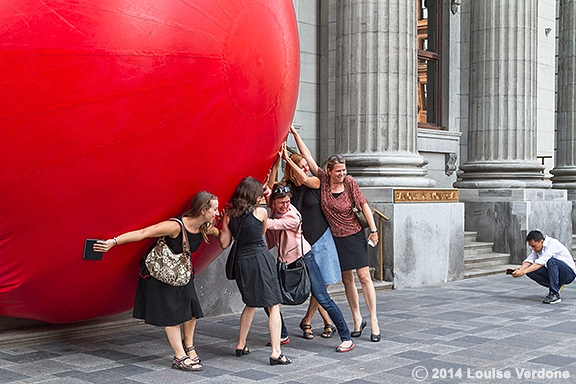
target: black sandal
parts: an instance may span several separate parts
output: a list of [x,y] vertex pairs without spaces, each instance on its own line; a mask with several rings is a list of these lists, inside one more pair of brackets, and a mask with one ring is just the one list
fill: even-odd
[[[187,355],[188,355],[189,352],[194,351],[195,351],[195,346],[193,346],[187,347],[184,343],[184,339],[182,342],[183,348]],[[190,357],[191,360],[196,364],[201,364],[201,360],[196,352],[197,355],[194,357]]]
[[237,357],[241,357],[243,355],[247,355],[251,353],[251,352],[246,345],[245,345],[243,349],[235,349],[236,358]]
[[292,361],[284,355],[282,354],[281,354],[276,358],[274,358],[270,357],[270,365],[274,366],[275,365],[287,365],[292,363]]
[[336,332],[337,329],[336,328],[333,324],[327,324],[324,326],[324,330],[322,334],[321,333],[321,337],[326,338],[331,338],[334,332]]
[[311,324],[305,324],[301,322],[299,326],[300,328],[303,332],[303,338],[309,340],[314,339],[315,336],[312,330]]
[[[183,357],[178,359],[175,355],[172,363],[171,368],[186,371],[202,371],[203,367],[199,362],[195,362],[195,361],[187,355]],[[193,363],[187,364],[183,363],[187,360],[193,361],[191,362]]]

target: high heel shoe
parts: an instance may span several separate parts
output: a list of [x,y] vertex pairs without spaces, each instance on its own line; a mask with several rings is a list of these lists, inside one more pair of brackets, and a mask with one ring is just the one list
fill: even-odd
[[250,354],[251,351],[249,350],[247,346],[246,346],[242,349],[235,349],[236,358],[237,357],[241,357],[242,355],[246,355]]
[[380,333],[378,334],[371,334],[371,341],[374,342],[379,342],[381,340],[381,336]]
[[350,333],[350,336],[353,337],[360,337],[364,328],[368,325],[367,324],[366,320],[362,319],[361,326],[361,327],[360,331],[354,331]]
[[282,354],[281,354],[276,358],[274,358],[270,357],[269,361],[271,366],[278,365],[287,365],[292,363],[292,361],[284,355]]

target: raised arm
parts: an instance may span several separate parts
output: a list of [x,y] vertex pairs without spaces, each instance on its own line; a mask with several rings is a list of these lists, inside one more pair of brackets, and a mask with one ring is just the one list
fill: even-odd
[[268,174],[266,182],[264,186],[269,188],[270,189],[271,189],[276,181],[276,178],[282,157],[282,153],[283,153],[285,148],[285,144],[283,144],[281,150],[279,151],[277,156]]
[[305,185],[312,189],[318,189],[320,186],[320,180],[315,176],[310,176],[303,171],[288,155],[285,151],[283,157],[287,165],[293,169],[293,173],[296,179],[296,185]]
[[311,173],[316,177],[318,173],[318,166],[311,154],[311,153],[302,139],[292,124],[290,130],[295,140],[300,153],[307,161],[309,165]]
[[229,224],[230,218],[226,209],[223,213],[222,223],[222,227],[220,231],[219,241],[222,249],[226,249],[230,245],[232,241],[232,237],[231,232],[229,228]]

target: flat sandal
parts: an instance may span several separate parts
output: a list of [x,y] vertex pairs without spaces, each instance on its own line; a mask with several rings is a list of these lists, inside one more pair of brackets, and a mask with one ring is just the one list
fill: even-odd
[[[188,347],[184,344],[184,340],[182,340],[182,342],[183,348],[186,354],[188,354],[188,352],[194,351],[196,350],[195,346],[192,346]],[[195,357],[188,357],[196,364],[201,364],[201,360],[197,354]]]
[[[171,368],[186,371],[191,371],[195,372],[203,370],[203,366],[199,363],[194,362],[194,360],[187,355],[186,355],[181,358],[177,358],[175,355],[172,363]],[[191,364],[187,364],[183,363],[187,360],[193,361],[192,362]]]

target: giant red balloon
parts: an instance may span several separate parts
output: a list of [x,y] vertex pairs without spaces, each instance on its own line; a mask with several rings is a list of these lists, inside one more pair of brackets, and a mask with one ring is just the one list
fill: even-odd
[[[205,189],[219,195],[221,207],[227,202],[238,182],[249,174],[263,181],[286,134],[295,110],[299,76],[299,49],[296,23],[292,0],[141,0],[137,1],[107,0],[42,1],[18,0],[0,3],[0,265],[0,315],[40,320],[55,323],[71,322],[117,313],[132,308],[137,276],[137,263],[150,242],[130,243],[114,249],[97,262],[81,259],[85,238],[108,238],[164,220],[186,210],[195,192]],[[207,246],[192,258],[197,272],[221,253],[217,241]]]

